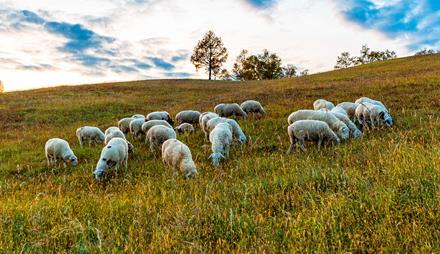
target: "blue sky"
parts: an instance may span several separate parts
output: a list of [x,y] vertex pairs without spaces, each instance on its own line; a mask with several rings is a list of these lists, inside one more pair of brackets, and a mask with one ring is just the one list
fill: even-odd
[[226,67],[230,68],[242,48],[257,53],[266,48],[279,54],[285,64],[292,64],[318,72],[332,69],[337,55],[344,50],[356,55],[363,43],[374,49],[391,49],[397,51],[399,56],[406,56],[422,48],[440,48],[440,1],[428,0],[322,0],[318,1],[302,0],[225,0],[221,1],[203,0],[86,0],[69,1],[49,0],[0,0],[0,78],[5,84],[7,90],[18,90],[57,85],[158,78],[205,78],[205,73],[196,71],[189,61],[192,49],[204,33],[210,29],[222,37],[230,53]]

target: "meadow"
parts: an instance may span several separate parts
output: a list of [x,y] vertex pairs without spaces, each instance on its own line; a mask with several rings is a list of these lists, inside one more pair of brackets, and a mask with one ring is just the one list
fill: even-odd
[[[0,253],[97,253],[101,252],[190,253],[237,252],[266,253],[289,252],[346,253],[407,252],[440,253],[440,54],[429,56],[403,58],[297,78],[272,81],[241,82],[190,80],[159,80],[58,87],[0,94]],[[210,147],[199,129],[192,135],[185,134],[178,137],[190,147],[199,171],[196,179],[186,180],[181,173],[177,176],[158,159],[150,154],[146,145],[139,141],[133,141],[136,151],[129,161],[128,170],[122,169],[118,175],[111,173],[108,181],[97,181],[91,176],[102,146],[80,148],[74,130],[83,125],[97,126],[104,130],[126,116],[158,110],[168,110],[173,116],[184,108],[210,112],[220,102],[241,102],[247,99],[260,100],[269,114],[264,120],[238,120],[250,141],[242,147],[237,145],[232,148],[231,159],[222,164],[223,175],[214,170],[209,161]],[[314,144],[306,145],[307,152],[296,151],[288,156],[287,116],[293,111],[311,107],[315,99],[324,98],[334,102],[353,101],[363,95],[384,101],[396,121],[393,128],[374,131],[334,147],[328,146],[318,152]],[[81,163],[76,167],[47,168],[44,153],[44,143],[53,136],[67,139]]]

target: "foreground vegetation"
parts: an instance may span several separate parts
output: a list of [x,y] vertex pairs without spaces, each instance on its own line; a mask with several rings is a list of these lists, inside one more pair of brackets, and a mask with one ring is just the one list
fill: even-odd
[[[144,81],[43,89],[0,94],[0,219],[0,253],[95,252],[269,252],[440,252],[440,187],[440,112],[440,55],[433,55],[388,61],[293,79],[239,83],[183,80]],[[129,169],[112,176],[108,182],[96,182],[91,175],[99,157],[100,147],[80,148],[75,136],[76,128],[83,125],[95,125],[103,129],[116,124],[117,119],[129,115],[162,109],[174,114],[183,109],[210,110],[219,102],[240,102],[246,99],[258,99],[265,105],[269,117],[261,121],[239,121],[250,138],[249,145],[233,147],[232,158],[221,167],[226,174],[222,175],[213,170],[208,160],[210,145],[204,142],[202,131],[178,137],[190,146],[199,169],[199,177],[188,181],[181,176],[173,177],[172,171],[151,155],[143,143],[135,141],[136,155],[129,160]],[[396,121],[395,128],[365,134],[362,138],[350,141],[336,147],[327,147],[319,152],[309,144],[307,153],[284,154],[288,146],[286,117],[294,110],[310,107],[316,98],[325,98],[335,102],[352,101],[361,96],[368,96],[385,101]],[[46,140],[52,136],[68,139],[80,162],[79,167],[51,169],[46,168],[43,146]]]

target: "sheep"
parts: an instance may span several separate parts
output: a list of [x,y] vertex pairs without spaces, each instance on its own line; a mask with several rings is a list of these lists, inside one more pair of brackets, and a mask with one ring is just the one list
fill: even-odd
[[329,101],[322,99],[317,99],[313,104],[313,106],[315,110],[319,110],[323,108],[325,108],[329,110],[333,109],[335,107],[333,103]]
[[115,167],[116,173],[123,162],[127,170],[128,166],[128,144],[126,140],[122,138],[117,137],[112,139],[111,139],[109,143],[103,148],[98,162],[94,172],[93,173],[96,179],[99,180],[109,168]]
[[[348,127],[350,131],[350,135],[354,137],[355,138],[362,136],[362,132],[358,129],[356,125],[350,120],[346,114],[342,114],[332,109],[330,112],[331,113],[334,115]],[[336,109],[337,107],[333,108]]]
[[134,139],[139,139],[145,134],[142,130],[142,126],[146,121],[146,119],[144,118],[136,118],[132,120],[129,125],[130,131],[132,134]]
[[155,111],[157,112],[153,112],[149,113],[146,117],[146,120],[163,120],[167,121],[170,125],[174,125],[174,123],[171,117],[168,112],[164,111]]
[[391,117],[387,111],[383,107],[379,105],[366,102],[362,102],[356,109],[355,113],[357,120],[365,130],[370,130],[370,124],[372,129],[381,125],[384,124],[389,127],[393,127],[393,121]]
[[[161,126],[165,126],[171,128],[173,128],[167,121],[163,120],[149,120],[142,124],[141,130],[142,128],[142,133],[144,134],[148,133],[149,129],[150,129],[154,126],[161,125]],[[148,139],[146,136],[145,143],[147,143]]]
[[126,137],[122,131],[116,127],[110,127],[106,129],[105,134],[105,140],[104,144],[106,145],[114,138],[121,138],[127,141],[128,146],[128,152],[130,153],[134,153],[134,146],[128,141],[127,140]]
[[208,140],[209,136],[209,132],[206,129],[206,125],[209,120],[213,118],[219,117],[219,115],[215,113],[211,112],[203,112],[199,119],[199,124],[201,128],[204,131],[205,135],[205,140]]
[[127,117],[129,118],[124,118],[118,121],[118,127],[124,134],[128,134],[130,131],[130,122],[136,118],[133,117]]
[[359,105],[358,103],[348,102],[344,102],[337,104],[336,108],[337,107],[339,107],[345,110],[350,119],[352,119],[352,121],[355,121],[355,113],[356,109]]
[[132,118],[145,118],[145,116],[141,114],[136,114],[131,117]]
[[243,110],[243,111],[249,115],[249,114],[253,114],[255,117],[260,118],[266,115],[266,113],[260,102],[253,100],[245,100],[240,106]]
[[176,132],[171,128],[161,125],[157,125],[150,128],[147,133],[146,143],[148,143],[149,141],[150,146],[150,150],[153,154],[154,153],[156,152],[156,148],[161,146],[166,140],[171,139],[176,139]]
[[68,142],[62,139],[58,138],[52,138],[47,141],[45,145],[45,153],[47,161],[47,163],[49,167],[56,163],[58,159],[61,159],[64,163],[64,167],[66,167],[66,162],[68,162],[73,166],[77,166],[78,162],[77,158],[74,154],[74,153],[70,147]]
[[178,125],[179,124],[186,123],[193,124],[193,125],[198,123],[201,113],[198,111],[190,110],[186,110],[178,113],[175,117],[175,119]]
[[177,172],[175,167],[179,167],[181,172],[185,174],[186,178],[190,178],[194,177],[197,173],[196,166],[192,158],[191,152],[188,146],[176,139],[168,139],[163,143],[162,148],[162,161],[166,164],[174,169],[175,175]]
[[297,142],[299,142],[301,150],[305,152],[305,140],[317,141],[318,145],[318,150],[320,150],[323,140],[327,140],[332,141],[338,144],[340,143],[340,140],[336,134],[332,131],[327,123],[322,121],[316,120],[299,120],[289,125],[288,129],[288,133],[290,140],[290,145],[287,151],[289,155]]
[[232,142],[232,126],[227,123],[220,123],[209,133],[209,139],[212,145],[211,147],[212,151],[210,158],[212,158],[212,162],[215,167],[218,167],[221,159],[223,158],[225,159],[229,158],[230,147]]
[[178,133],[183,133],[188,132],[190,133],[195,131],[195,128],[189,123],[183,123],[173,129]]
[[365,103],[365,102],[380,106],[381,107],[388,113],[389,113],[388,109],[387,108],[382,102],[375,100],[372,99],[367,97],[362,97],[358,99],[355,102],[355,103],[360,104]]
[[87,126],[83,126],[85,127],[81,127],[76,130],[76,135],[82,148],[84,141],[88,141],[90,147],[93,142],[98,143],[104,143],[105,139],[104,134],[99,128],[95,127]]
[[247,140],[246,136],[239,125],[235,120],[227,118],[219,117],[211,119],[207,122],[204,131],[206,131],[208,135],[215,128],[217,124],[222,123],[227,123],[231,126],[234,139],[240,142],[241,143],[245,143]]
[[300,110],[292,113],[288,118],[288,123],[291,124],[296,121],[301,120],[318,120],[326,122],[329,126],[338,136],[341,140],[345,140],[349,138],[350,131],[348,127],[333,114],[331,112],[327,112],[316,110]]
[[247,118],[247,114],[237,103],[233,103],[227,104],[222,103],[215,106],[214,110],[219,116],[224,117],[242,117],[245,119]]

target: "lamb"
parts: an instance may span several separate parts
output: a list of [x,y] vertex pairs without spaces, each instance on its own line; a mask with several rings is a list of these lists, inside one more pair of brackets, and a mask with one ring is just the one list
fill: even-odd
[[106,129],[105,134],[105,145],[106,145],[114,138],[121,138],[127,141],[129,154],[134,152],[134,146],[128,141],[127,140],[124,134],[121,130],[116,127],[110,127]]
[[249,114],[253,114],[256,118],[260,118],[266,115],[266,113],[260,102],[253,100],[245,100],[240,106],[243,110],[243,111],[249,115]]
[[228,104],[219,104],[215,106],[214,110],[219,116],[224,117],[243,117],[245,120],[247,117],[247,115],[245,111],[236,103],[232,103]]
[[[160,126],[165,126],[170,128],[174,128],[166,121],[164,120],[150,120],[144,123],[143,122],[141,129],[143,134],[149,133],[148,132],[153,126],[162,125]],[[147,139],[148,140],[146,137],[145,143],[147,143]]]
[[177,174],[176,167],[179,167],[181,172],[185,174],[186,178],[190,178],[194,177],[197,173],[196,166],[192,158],[191,152],[188,146],[176,139],[169,139],[163,143],[162,148],[162,161],[167,165],[172,167]]
[[226,159],[229,158],[230,147],[232,142],[232,128],[230,124],[224,123],[220,123],[209,133],[209,139],[212,145],[211,147],[212,151],[210,158],[212,158],[212,162],[215,167],[218,167],[222,158]]
[[98,143],[104,143],[105,138],[103,133],[99,128],[95,127],[87,126],[83,126],[85,127],[81,127],[76,130],[76,135],[82,148],[84,141],[88,141],[90,147],[93,142]]
[[146,122],[145,118],[136,118],[132,120],[129,125],[130,131],[132,134],[134,139],[139,139],[143,136],[141,135],[145,135],[145,134],[142,130],[142,125]]
[[175,117],[177,124],[187,123],[192,124],[198,124],[201,113],[198,111],[190,110],[186,110],[178,113]]
[[132,118],[145,118],[145,116],[141,114],[136,114],[131,117]]
[[391,117],[387,111],[383,107],[379,105],[366,102],[362,102],[357,108],[355,113],[357,120],[365,130],[370,130],[370,124],[372,129],[381,125],[384,124],[389,127],[393,127],[393,121]]
[[128,144],[125,139],[116,137],[116,138],[111,139],[109,143],[103,148],[98,162],[95,170],[93,173],[96,179],[99,180],[109,168],[115,167],[116,173],[123,162],[127,170],[128,166]]
[[124,118],[118,121],[118,127],[124,134],[128,134],[130,131],[130,122],[136,118],[133,117],[127,117],[129,118]]
[[340,140],[334,132],[330,129],[329,125],[325,122],[317,120],[300,120],[296,121],[288,127],[288,133],[290,140],[290,144],[289,148],[287,152],[289,155],[297,142],[299,142],[301,150],[305,152],[305,141],[308,140],[313,141],[317,141],[318,145],[318,150],[320,150],[322,142],[325,140],[332,141],[339,145]]
[[64,163],[64,167],[66,167],[66,162],[68,162],[73,166],[77,166],[78,162],[77,158],[74,154],[70,147],[68,142],[62,139],[58,138],[52,138],[47,141],[45,145],[45,153],[47,161],[47,163],[49,167],[56,163],[58,159],[61,159]]
[[368,98],[369,97],[362,97],[355,101],[357,102],[354,103],[360,104],[365,103],[365,102],[380,106],[381,107],[388,113],[389,112],[387,108],[382,102]]
[[339,103],[336,107],[339,107],[345,110],[350,119],[355,120],[355,113],[356,109],[359,105],[358,103],[348,102],[341,102],[343,103]]
[[183,123],[173,129],[178,133],[183,133],[187,132],[191,133],[195,131],[195,128],[189,123]]
[[333,110],[337,108],[336,106],[335,108],[330,111],[330,113],[332,113],[334,115],[348,127],[350,131],[350,135],[354,137],[355,138],[362,136],[362,132],[358,129],[356,125],[350,120],[346,114],[342,114],[336,111]]
[[239,125],[235,120],[227,118],[219,117],[210,120],[206,123],[204,131],[208,133],[204,135],[209,135],[210,132],[215,128],[217,124],[222,123],[227,123],[231,126],[234,139],[239,141],[241,143],[245,143],[247,140],[246,136]]
[[208,140],[209,136],[209,132],[206,129],[206,125],[209,120],[213,118],[219,117],[219,115],[215,113],[211,112],[203,112],[199,119],[199,124],[203,131],[204,131],[205,135],[205,140]]
[[171,128],[161,125],[155,125],[157,126],[153,126],[151,129],[150,128],[146,135],[146,143],[150,142],[150,150],[153,154],[154,153],[156,152],[156,148],[161,146],[166,140],[171,139],[176,139],[176,132]]
[[326,112],[317,110],[300,110],[292,113],[288,118],[288,123],[291,124],[296,121],[301,120],[318,120],[326,122],[329,126],[338,136],[341,140],[345,140],[349,138],[349,133],[350,131],[346,124],[341,121],[334,115],[330,112]]
[[319,110],[323,108],[325,108],[329,110],[333,109],[335,107],[333,103],[329,101],[322,99],[317,99],[313,104],[313,106],[315,110]]
[[170,125],[173,125],[174,123],[171,117],[168,112],[164,111],[155,111],[157,112],[152,112],[147,115],[146,120],[163,120],[167,121]]

